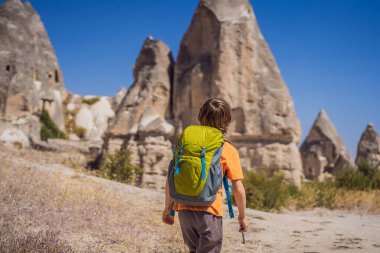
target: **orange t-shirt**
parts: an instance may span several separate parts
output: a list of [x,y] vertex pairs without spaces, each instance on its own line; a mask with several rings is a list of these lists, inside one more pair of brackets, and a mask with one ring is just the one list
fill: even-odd
[[[223,175],[227,174],[228,179],[232,180],[236,180],[243,179],[243,174],[241,166],[238,152],[229,142],[225,142],[223,148],[220,165],[223,170]],[[222,192],[223,192],[222,188],[223,184],[222,184],[217,194],[215,201],[209,206],[204,207],[196,206],[191,206],[180,204],[175,203],[173,208],[175,211],[184,210],[205,211],[213,214],[217,216],[223,216],[223,205]]]

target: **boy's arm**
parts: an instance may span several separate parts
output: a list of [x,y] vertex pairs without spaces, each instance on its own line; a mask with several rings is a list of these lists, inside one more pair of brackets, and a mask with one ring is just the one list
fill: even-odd
[[169,194],[168,178],[166,179],[165,196],[165,207],[162,216],[162,221],[166,224],[170,225],[174,224],[174,217],[170,215],[170,213],[172,206],[172,200]]
[[241,180],[232,180],[233,191],[235,200],[236,203],[239,211],[239,215],[238,219],[240,226],[240,232],[247,232],[248,228],[248,220],[246,216],[246,196],[245,189],[243,185]]
[[168,209],[170,212],[172,205],[172,200],[169,193],[168,178],[166,180],[165,195],[165,209]]

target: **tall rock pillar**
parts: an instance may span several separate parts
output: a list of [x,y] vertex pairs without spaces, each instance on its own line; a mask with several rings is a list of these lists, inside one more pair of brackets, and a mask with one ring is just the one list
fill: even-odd
[[360,164],[362,162],[367,162],[371,164],[372,166],[377,167],[380,169],[380,137],[375,128],[373,124],[369,123],[366,128],[364,132],[362,134],[359,142],[357,148],[356,164]]
[[197,115],[200,107],[207,98],[218,97],[226,99],[230,103],[232,110],[232,122],[229,129],[228,137],[238,149],[245,170],[257,170],[272,173],[280,170],[284,172],[286,177],[299,185],[302,171],[302,166],[297,144],[300,140],[301,130],[300,124],[294,109],[293,101],[285,84],[271,52],[260,31],[252,8],[248,0],[201,0],[197,8],[190,25],[182,40],[176,65],[173,96],[173,110],[178,131],[191,124],[197,124]]
[[300,149],[303,162],[303,168],[305,177],[309,179],[317,179],[322,182],[326,176],[337,175],[335,174],[348,166],[352,166],[353,163],[347,149],[344,144],[335,127],[323,109],[319,113],[314,123]]
[[[47,109],[55,122],[62,128],[64,124],[64,120],[62,108],[62,100],[66,93],[62,75],[55,53],[43,24],[38,14],[29,2],[24,3],[20,0],[6,0],[0,8],[0,104],[1,118],[12,121],[18,121],[14,124],[19,124],[20,121],[30,120],[36,121],[34,114],[39,113],[44,105],[46,110]],[[30,134],[34,137],[39,138],[38,127],[33,127],[37,134]]]
[[165,178],[168,164],[172,158],[172,147],[171,138],[174,132],[174,127],[166,120],[170,115],[170,97],[172,82],[173,64],[173,60],[171,52],[167,45],[161,41],[148,37],[145,41],[134,66],[134,77],[135,81],[122,100],[116,112],[116,116],[110,124],[106,137],[105,144],[106,151],[110,153],[119,149],[127,149],[131,152],[133,164],[141,167],[145,170],[139,183],[146,187],[161,190],[165,188]]

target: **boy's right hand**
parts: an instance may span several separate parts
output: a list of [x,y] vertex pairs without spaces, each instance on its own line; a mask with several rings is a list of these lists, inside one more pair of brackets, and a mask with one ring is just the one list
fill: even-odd
[[238,219],[240,226],[239,232],[246,232],[248,231],[248,227],[249,223],[247,217],[243,216],[245,217],[243,217],[239,215]]
[[167,208],[165,208],[162,215],[162,220],[165,224],[172,225],[174,224],[174,217],[170,215],[170,212],[171,210]]

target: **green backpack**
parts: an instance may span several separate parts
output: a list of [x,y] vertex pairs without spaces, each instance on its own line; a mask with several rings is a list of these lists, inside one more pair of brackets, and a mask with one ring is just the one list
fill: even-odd
[[207,126],[189,126],[184,131],[174,151],[174,159],[170,162],[168,175],[169,191],[170,195],[174,202],[187,205],[196,206],[210,206],[214,201],[222,183],[225,186],[229,209],[230,217],[234,217],[231,202],[228,181],[226,174],[223,178],[223,172],[220,166],[220,161],[224,142],[223,135],[218,129]]

